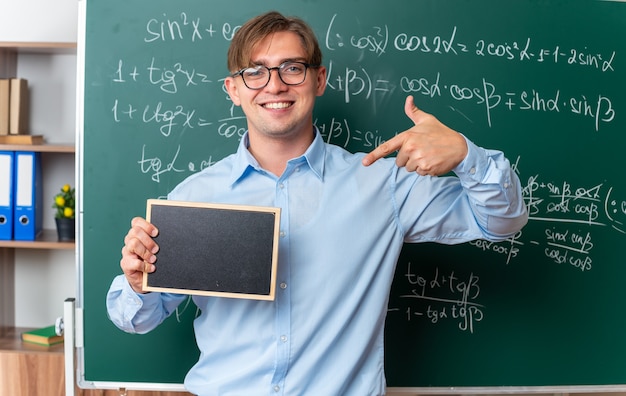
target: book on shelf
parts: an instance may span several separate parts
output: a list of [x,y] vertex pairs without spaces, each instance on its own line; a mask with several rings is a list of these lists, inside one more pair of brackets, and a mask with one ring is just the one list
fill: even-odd
[[28,134],[29,130],[29,106],[28,83],[26,79],[20,78],[11,78],[10,83],[9,118],[9,134]]
[[44,144],[44,139],[43,135],[0,135],[0,144],[26,145],[37,145]]
[[10,89],[10,79],[0,79],[0,136],[8,135],[9,131],[9,123]]
[[31,343],[46,346],[50,346],[61,343],[64,341],[63,335],[58,335],[56,332],[56,326],[54,325],[44,327],[24,332],[23,332],[21,336],[23,342]]

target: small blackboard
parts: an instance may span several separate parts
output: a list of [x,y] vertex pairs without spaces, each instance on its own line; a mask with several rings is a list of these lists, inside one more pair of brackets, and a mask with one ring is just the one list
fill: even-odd
[[144,291],[152,291],[265,300],[274,300],[277,262],[280,208],[175,201],[150,199],[147,203],[147,219],[159,229],[159,234],[155,239],[160,248],[157,254],[156,271],[149,274],[144,272],[143,285]]

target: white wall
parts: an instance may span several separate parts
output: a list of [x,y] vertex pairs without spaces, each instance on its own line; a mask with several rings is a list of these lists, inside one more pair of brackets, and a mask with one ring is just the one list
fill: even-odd
[[[75,140],[76,91],[76,54],[64,54],[20,53],[18,57],[17,76],[28,79],[30,94],[30,118],[31,134],[43,134],[48,142],[72,144]],[[75,252],[71,250],[16,249],[15,254],[15,324],[19,327],[37,327],[51,324],[63,314],[63,301],[69,297],[76,297],[77,281]],[[77,30],[78,0],[0,0],[0,41],[9,42],[77,42]],[[43,221],[45,229],[54,229],[54,213],[51,206],[53,197],[64,183],[75,184],[75,157],[71,154],[55,154],[43,153],[42,162],[45,177],[43,185]]]
[[77,30],[78,0],[0,0],[0,41],[29,41],[72,42],[76,41]]

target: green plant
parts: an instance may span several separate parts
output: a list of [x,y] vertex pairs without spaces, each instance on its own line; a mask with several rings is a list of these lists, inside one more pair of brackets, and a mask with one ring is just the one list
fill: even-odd
[[56,209],[55,218],[64,218],[75,219],[75,189],[68,184],[66,184],[61,188],[61,192],[56,195],[54,199],[54,203],[52,207]]

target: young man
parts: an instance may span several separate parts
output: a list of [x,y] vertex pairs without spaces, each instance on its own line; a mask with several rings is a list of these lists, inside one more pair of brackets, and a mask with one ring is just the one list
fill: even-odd
[[[412,98],[406,98],[405,113],[415,125],[367,154],[351,154],[341,148],[324,143],[312,120],[315,99],[324,93],[327,77],[320,49],[311,28],[301,20],[271,12],[250,20],[236,33],[228,53],[228,64],[231,74],[224,83],[234,104],[243,108],[249,128],[236,153],[185,180],[169,194],[169,199],[282,207],[276,299],[272,302],[195,296],[193,300],[202,311],[194,325],[201,356],[184,381],[188,391],[200,395],[381,395],[385,394],[383,331],[389,293],[397,260],[403,244],[431,241],[449,244],[479,239],[502,240],[515,234],[528,221],[519,181],[501,152],[482,149],[414,106]],[[159,230],[141,218],[134,218],[122,251],[121,267],[124,273],[114,280],[107,297],[108,312],[113,322],[126,332],[145,333],[159,325],[187,296],[159,293],[141,294],[142,273],[155,271],[157,246],[153,239]],[[458,177],[430,177],[453,171]],[[397,150],[396,159],[382,158]]]

